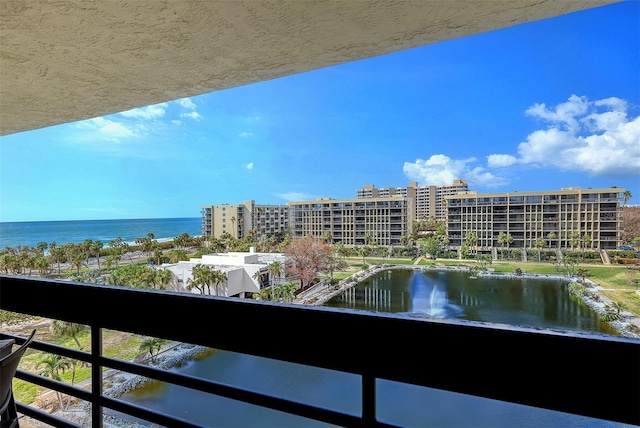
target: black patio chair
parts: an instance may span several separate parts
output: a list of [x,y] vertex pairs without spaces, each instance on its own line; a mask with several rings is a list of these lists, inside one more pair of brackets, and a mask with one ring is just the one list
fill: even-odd
[[0,359],[0,428],[14,428],[19,427],[19,423],[17,411],[12,389],[12,382],[21,359],[24,353],[33,340],[36,330],[33,330],[31,334],[22,345],[12,352]]

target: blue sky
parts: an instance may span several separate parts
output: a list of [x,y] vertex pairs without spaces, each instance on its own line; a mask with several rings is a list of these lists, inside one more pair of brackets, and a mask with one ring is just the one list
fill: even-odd
[[0,221],[29,221],[140,218],[199,217],[201,205],[237,203],[252,199],[261,204],[280,204],[323,197],[354,198],[356,189],[368,183],[378,187],[405,186],[412,180],[422,184],[446,184],[457,178],[467,178],[470,189],[481,193],[544,190],[576,186],[596,188],[623,187],[633,192],[630,204],[640,203],[640,1],[633,0],[500,30],[269,81],[83,121],[0,137]]

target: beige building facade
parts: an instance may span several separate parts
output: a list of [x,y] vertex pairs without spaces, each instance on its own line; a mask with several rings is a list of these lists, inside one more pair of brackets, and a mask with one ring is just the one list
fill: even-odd
[[273,235],[286,232],[288,228],[288,208],[284,205],[256,205],[254,200],[248,200],[241,204],[226,204],[206,206],[201,207],[202,225],[202,235],[218,238],[227,233],[237,239],[252,235],[256,237]]
[[[498,242],[499,233],[510,234],[514,241],[508,247],[524,249],[534,248],[537,239],[545,239],[548,248],[557,249],[581,248],[591,250],[617,249],[621,241],[622,203],[624,189],[619,188],[601,189],[583,189],[578,186],[554,191],[478,194],[474,192],[468,192],[464,194],[445,196],[447,208],[447,229],[449,244],[452,249],[460,249],[470,231],[476,233],[477,241],[474,247],[480,252],[489,252],[495,248],[502,248],[502,244]],[[575,240],[576,236],[581,238],[577,247]]]
[[348,246],[369,244],[382,245],[402,245],[411,231],[410,226],[413,221],[413,200],[403,196],[395,195],[390,197],[375,198],[336,200],[328,198],[322,198],[312,201],[287,203],[289,211],[289,223],[293,238],[303,238],[307,236],[327,240],[332,243],[340,243]]
[[356,190],[356,198],[382,198],[397,195],[413,199],[414,212],[412,217],[416,220],[426,220],[432,218],[444,220],[446,216],[446,208],[444,204],[444,197],[450,195],[454,195],[460,192],[464,192],[469,191],[467,181],[462,179],[455,179],[452,184],[446,185],[418,185],[417,182],[410,182],[407,186],[395,187],[377,188],[372,184],[365,185],[360,189]]

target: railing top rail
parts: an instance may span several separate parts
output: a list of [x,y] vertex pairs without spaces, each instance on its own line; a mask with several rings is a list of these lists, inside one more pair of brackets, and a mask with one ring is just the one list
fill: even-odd
[[[605,419],[637,424],[640,420],[637,410],[640,394],[637,381],[640,377],[640,340],[603,335],[548,331],[452,320],[423,320],[389,314],[382,314],[332,308],[285,304],[77,283],[55,280],[38,280],[0,275],[0,309],[155,337],[385,379]],[[635,384],[618,386],[628,391],[624,394],[594,394],[593,391],[609,390],[616,379],[609,377],[579,376],[566,383],[567,370],[576,373],[592,373],[592,361],[606,359],[615,354],[617,367],[625,367],[625,375],[618,380]],[[286,335],[252,335],[250,339],[229,326],[264,321],[285,327]],[[495,375],[504,371],[506,360],[513,362],[513,375],[501,376]],[[390,346],[380,346],[380,338],[389,335]],[[323,338],[329,334],[330,340],[322,340],[313,330],[317,328]],[[571,361],[570,369],[561,361]],[[451,375],[463,369],[464,375]],[[427,368],[438,366],[436,371]]]

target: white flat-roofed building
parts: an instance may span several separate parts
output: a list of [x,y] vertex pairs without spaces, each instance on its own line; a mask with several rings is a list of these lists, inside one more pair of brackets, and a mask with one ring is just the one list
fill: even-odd
[[[286,255],[281,253],[256,253],[253,249],[249,252],[239,252],[217,253],[204,255],[200,258],[192,258],[188,261],[182,261],[171,264],[164,264],[160,267],[171,271],[176,278],[178,285],[186,288],[193,276],[193,268],[198,264],[210,267],[224,273],[228,279],[217,287],[213,286],[210,290],[205,290],[205,294],[218,295],[225,297],[237,297],[241,298],[250,297],[266,285],[285,281],[284,270]],[[283,268],[279,278],[270,278],[269,264],[276,261],[280,262]],[[197,294],[202,294],[198,289],[194,288],[190,292]],[[256,272],[264,279],[261,283]]]

